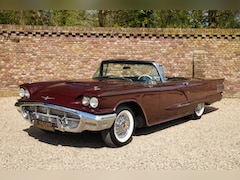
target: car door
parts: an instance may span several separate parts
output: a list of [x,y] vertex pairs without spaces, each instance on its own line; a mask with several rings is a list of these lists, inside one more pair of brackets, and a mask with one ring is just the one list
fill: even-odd
[[[154,96],[152,96],[151,101],[155,103],[148,107],[148,109],[152,108],[151,112],[150,110],[151,115],[148,115],[148,125],[152,125],[167,121],[181,117],[182,117],[191,113],[193,107],[189,107],[188,98],[185,90],[190,85],[188,82],[184,81],[179,81],[177,82],[168,82],[156,85],[154,88]],[[150,100],[150,96],[148,99]]]

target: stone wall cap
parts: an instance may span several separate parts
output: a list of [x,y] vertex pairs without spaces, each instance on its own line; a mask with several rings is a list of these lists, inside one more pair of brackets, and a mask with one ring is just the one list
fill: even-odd
[[177,37],[181,38],[186,36],[187,38],[192,37],[196,38],[199,37],[204,38],[213,37],[222,38],[220,37],[229,38],[240,38],[240,28],[230,29],[223,29],[191,28],[126,28],[104,27],[89,27],[67,26],[41,26],[19,25],[6,25],[0,24],[0,34],[5,33],[11,34],[12,33],[17,33],[17,34],[21,33],[26,35],[31,34],[40,33],[38,34],[44,35],[63,34],[67,36],[70,35],[74,36],[77,35],[85,35],[89,37],[92,36],[97,36],[101,35],[105,37],[108,36],[124,36],[128,37],[132,36],[151,37],[155,36],[157,37],[162,36],[167,37],[169,36],[173,38]]

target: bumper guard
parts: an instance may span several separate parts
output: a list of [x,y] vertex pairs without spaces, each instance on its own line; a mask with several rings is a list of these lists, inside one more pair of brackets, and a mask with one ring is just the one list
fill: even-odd
[[35,120],[38,120],[53,124],[54,130],[65,132],[70,132],[79,133],[86,130],[93,131],[99,131],[111,128],[112,125],[116,117],[116,113],[109,114],[103,115],[97,115],[73,109],[46,103],[24,102],[15,102],[15,106],[21,115],[22,113],[23,118],[33,124]]

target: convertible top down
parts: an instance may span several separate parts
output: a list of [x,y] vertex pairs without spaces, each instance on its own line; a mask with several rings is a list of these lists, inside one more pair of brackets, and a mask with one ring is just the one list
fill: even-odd
[[28,83],[20,85],[19,93],[20,98],[15,105],[22,116],[36,127],[48,131],[56,131],[79,133],[86,130],[91,131],[101,131],[102,137],[107,146],[118,147],[128,144],[131,140],[135,129],[147,126],[151,126],[178,118],[192,114],[194,118],[198,119],[203,115],[205,106],[221,100],[224,88],[223,83],[224,79],[200,79],[176,77],[165,77],[162,65],[157,65],[154,61],[132,60],[104,60],[91,79],[74,81],[55,81]]

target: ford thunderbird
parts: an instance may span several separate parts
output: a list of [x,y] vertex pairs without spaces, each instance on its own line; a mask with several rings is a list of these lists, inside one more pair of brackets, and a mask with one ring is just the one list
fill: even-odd
[[103,140],[109,147],[119,147],[128,144],[132,139],[135,128],[148,127],[189,115],[192,115],[195,119],[199,119],[203,114],[206,106],[222,99],[222,95],[224,88],[223,83],[224,79],[203,79],[176,77],[165,77],[163,66],[157,64],[153,61],[135,60],[103,60],[91,79],[85,80],[52,81],[42,82],[28,83],[20,85],[19,90],[20,99],[14,104],[25,120],[29,121],[33,126],[48,131],[57,131],[77,133],[85,131],[97,131],[101,132]]

